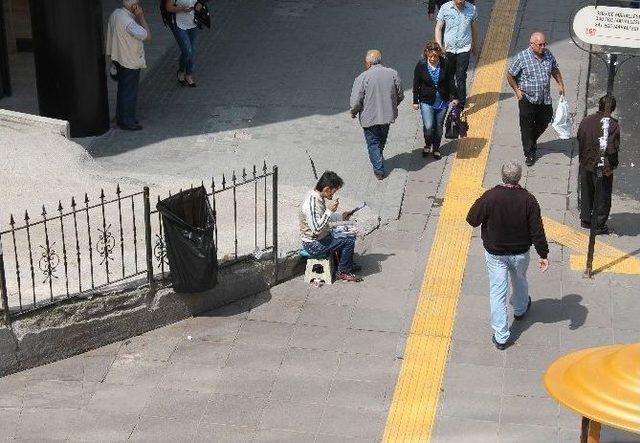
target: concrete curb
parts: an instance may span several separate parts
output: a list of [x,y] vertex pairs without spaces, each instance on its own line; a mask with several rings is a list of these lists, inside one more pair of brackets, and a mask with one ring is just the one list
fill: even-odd
[[44,117],[36,115],[12,111],[4,109],[0,109],[0,123],[4,122],[39,129],[59,135],[61,135],[66,138],[70,138],[70,126],[68,121]]
[[[195,294],[177,293],[167,286],[152,292],[143,280],[116,288],[109,293],[90,298],[78,299],[39,310],[16,320],[10,326],[0,325],[0,377],[22,370],[59,360],[158,328],[219,307],[237,302],[245,298],[267,290],[273,286],[273,261],[268,255],[260,260],[242,262],[219,270],[219,284],[212,290]],[[304,265],[296,253],[278,260],[278,284],[302,273]],[[241,310],[251,308],[250,303],[239,302],[236,307]]]

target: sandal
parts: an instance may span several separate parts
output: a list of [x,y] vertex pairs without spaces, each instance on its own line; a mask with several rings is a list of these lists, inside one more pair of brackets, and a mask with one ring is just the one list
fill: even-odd
[[442,156],[439,150],[434,150],[432,153],[433,157],[437,159],[440,159]]

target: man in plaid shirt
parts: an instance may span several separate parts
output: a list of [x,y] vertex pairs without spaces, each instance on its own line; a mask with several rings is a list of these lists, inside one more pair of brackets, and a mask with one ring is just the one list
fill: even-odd
[[525,158],[526,166],[532,166],[535,162],[538,139],[546,129],[553,117],[553,111],[550,90],[550,78],[553,77],[557,81],[559,94],[564,95],[565,86],[555,58],[548,49],[545,34],[535,31],[530,38],[530,44],[528,48],[518,53],[511,62],[508,68],[507,79],[519,102],[519,118],[521,137]]

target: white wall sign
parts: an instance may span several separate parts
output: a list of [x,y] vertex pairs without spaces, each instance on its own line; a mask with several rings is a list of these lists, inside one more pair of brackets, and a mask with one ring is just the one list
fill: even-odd
[[640,9],[626,7],[596,6],[588,6],[581,9],[575,14],[573,22],[573,31],[575,36],[585,44],[604,46],[636,49],[640,49]]

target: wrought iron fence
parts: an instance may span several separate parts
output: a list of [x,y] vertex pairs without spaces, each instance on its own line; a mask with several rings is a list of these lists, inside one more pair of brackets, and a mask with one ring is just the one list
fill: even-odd
[[[5,323],[9,324],[12,318],[73,297],[93,295],[113,285],[145,275],[152,291],[158,281],[170,275],[163,234],[162,218],[157,210],[151,208],[149,187],[145,187],[142,191],[124,195],[117,185],[114,198],[108,199],[103,189],[96,201],[91,201],[87,193],[81,201],[72,198],[67,208],[60,201],[54,213],[49,213],[44,205],[37,219],[25,211],[23,223],[11,214],[9,218],[9,228],[0,232],[0,293]],[[212,178],[210,184],[201,183],[210,198],[214,216],[214,238],[222,267],[252,255],[259,258],[264,252],[271,251],[274,259],[274,281],[277,281],[278,217],[278,169],[275,165],[270,172],[264,162],[260,171],[255,165],[248,173],[244,168],[239,177],[234,170],[229,180],[223,175],[219,184]]]

